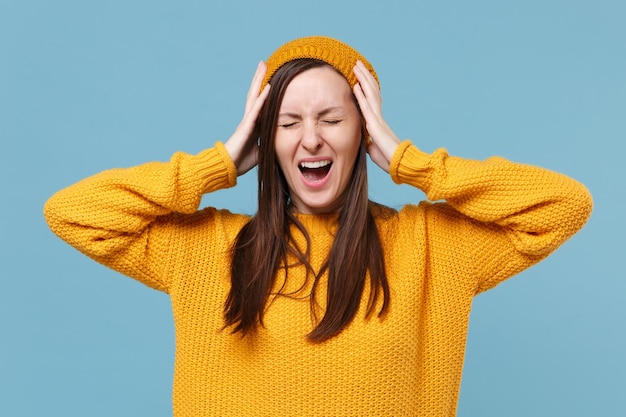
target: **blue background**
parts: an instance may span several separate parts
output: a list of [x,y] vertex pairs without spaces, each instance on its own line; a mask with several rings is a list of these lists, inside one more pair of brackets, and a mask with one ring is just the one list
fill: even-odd
[[[167,158],[178,149],[193,153],[229,137],[240,119],[247,89],[257,63],[281,44],[296,37],[315,34],[334,36],[356,47],[374,64],[382,84],[385,118],[398,134],[428,151],[444,146],[454,155],[482,159],[494,154],[563,172],[587,184],[595,198],[595,210],[588,225],[549,259],[474,300],[459,407],[459,416],[565,416],[624,415],[623,396],[626,389],[626,286],[624,278],[624,143],[626,131],[626,2],[620,1],[384,1],[265,1],[261,2],[161,1],[52,1],[0,0],[0,179],[2,185],[0,227],[0,416],[171,416],[174,333],[168,297],[94,263],[53,236],[42,217],[42,205],[54,191],[100,170]],[[382,171],[370,165],[371,198],[395,207],[424,198],[420,191],[394,185]],[[242,177],[237,187],[208,196],[205,203],[250,213],[255,210],[255,173]]]

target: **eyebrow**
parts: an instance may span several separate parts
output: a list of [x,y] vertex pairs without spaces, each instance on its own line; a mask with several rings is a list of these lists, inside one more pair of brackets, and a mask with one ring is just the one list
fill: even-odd
[[[335,111],[339,111],[343,112],[343,107],[335,106],[336,107],[331,107],[324,109],[317,114],[318,117],[322,117],[327,115]],[[286,117],[297,118],[295,119],[302,118],[300,114],[288,112],[283,112],[285,113],[279,113],[278,117]]]

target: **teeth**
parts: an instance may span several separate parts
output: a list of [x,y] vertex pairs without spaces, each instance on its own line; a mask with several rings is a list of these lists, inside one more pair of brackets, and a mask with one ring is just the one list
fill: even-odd
[[303,168],[310,168],[308,169],[320,168],[328,165],[332,163],[332,161],[328,160],[324,160],[320,161],[312,161],[302,162],[298,165]]

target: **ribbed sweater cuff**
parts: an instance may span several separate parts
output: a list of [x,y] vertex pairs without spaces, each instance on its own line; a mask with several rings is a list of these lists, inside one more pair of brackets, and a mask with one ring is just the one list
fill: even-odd
[[202,179],[202,187],[203,193],[209,193],[220,189],[229,188],[235,186],[237,181],[237,175],[236,168],[233,162],[224,146],[221,142],[217,142],[213,148],[206,149],[193,157],[192,165],[197,174]]
[[406,140],[399,145],[394,154],[390,163],[390,174],[393,181],[398,184],[408,184],[417,187],[424,191],[428,191],[432,178],[432,168],[429,163],[431,156],[414,146],[410,140]]

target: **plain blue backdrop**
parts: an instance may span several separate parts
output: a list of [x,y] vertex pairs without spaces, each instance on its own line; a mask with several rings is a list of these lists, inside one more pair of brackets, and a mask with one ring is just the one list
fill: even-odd
[[[626,286],[624,278],[624,143],[626,135],[626,4],[623,0],[441,1],[223,1],[56,1],[0,0],[0,174],[2,197],[0,224],[0,416],[171,416],[174,333],[168,297],[94,263],[56,238],[47,228],[42,215],[43,202],[56,190],[100,170],[166,159],[177,149],[193,153],[229,137],[240,119],[247,89],[257,63],[281,44],[296,37],[319,34],[336,37],[356,47],[374,64],[381,81],[386,119],[400,137],[409,139],[428,152],[444,146],[454,155],[482,159],[495,154],[561,171],[587,184],[595,199],[595,210],[587,226],[546,261],[476,298],[473,309],[458,414],[462,416],[581,416],[624,415],[623,396],[626,389]],[[419,191],[394,185],[385,173],[370,165],[371,198],[395,207],[425,198]],[[255,173],[249,173],[232,189],[207,196],[205,203],[250,213],[255,211]]]

